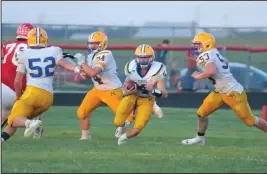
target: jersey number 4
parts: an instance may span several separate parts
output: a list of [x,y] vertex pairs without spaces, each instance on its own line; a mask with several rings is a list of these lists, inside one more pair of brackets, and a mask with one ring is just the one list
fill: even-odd
[[[37,58],[29,59],[29,69],[37,72],[33,73],[30,73],[30,76],[33,77],[37,78],[43,76],[44,73],[45,77],[53,76],[54,74],[54,68],[56,64],[55,58],[53,57],[46,57],[43,61],[39,58]],[[43,68],[40,66],[39,65],[41,64],[45,64],[45,67]]]
[[96,81],[99,85],[104,84],[101,79],[100,77],[95,76],[93,77],[94,81]]

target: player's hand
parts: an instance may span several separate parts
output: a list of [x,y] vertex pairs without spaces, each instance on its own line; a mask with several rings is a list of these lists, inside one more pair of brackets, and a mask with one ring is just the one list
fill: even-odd
[[199,75],[202,73],[195,71],[191,76],[197,80]]
[[82,70],[81,69],[80,74],[81,78],[85,80],[87,77],[86,73]]
[[74,56],[77,60],[77,64],[80,66],[84,63],[86,62],[86,56],[84,54],[80,53],[76,53]]
[[80,67],[76,66],[74,69],[74,72],[77,73],[81,73],[82,69]]
[[137,92],[137,86],[133,86],[132,88],[128,89],[127,88],[124,84],[123,89],[123,96],[127,96],[132,94],[136,94]]

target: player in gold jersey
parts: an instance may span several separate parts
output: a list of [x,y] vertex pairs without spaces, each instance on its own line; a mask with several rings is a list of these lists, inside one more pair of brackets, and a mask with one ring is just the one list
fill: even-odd
[[211,92],[205,99],[200,107],[197,112],[198,118],[198,132],[196,137],[191,139],[186,139],[181,142],[184,144],[205,144],[205,133],[207,129],[208,125],[208,116],[215,111],[221,107],[222,105],[227,104],[246,125],[252,127],[254,126],[262,131],[267,132],[267,122],[260,118],[255,116],[252,112],[248,102],[246,93],[242,85],[236,81],[229,69],[229,61],[221,55],[215,46],[215,41],[214,37],[210,34],[205,32],[201,32],[195,36],[192,42],[192,49],[193,54],[197,57],[196,61],[198,66],[203,72],[195,72],[191,75],[197,80],[205,79],[207,78],[211,80],[215,87],[215,90]]
[[[125,143],[127,139],[132,138],[138,135],[144,128],[150,119],[153,111],[153,107],[155,100],[155,96],[153,95],[153,91],[157,85],[160,94],[164,97],[167,97],[167,92],[165,86],[164,79],[167,74],[165,65],[159,62],[154,61],[155,54],[153,49],[150,45],[143,44],[138,46],[135,52],[136,59],[133,60],[126,64],[125,71],[126,79],[124,83],[123,93],[125,97],[122,100],[117,111],[114,123],[117,127],[121,127],[124,125],[128,115],[134,110],[135,112],[135,122],[134,127],[119,137],[118,141],[118,145]],[[127,89],[127,84],[130,80],[136,83],[136,88],[132,91],[129,89]]]

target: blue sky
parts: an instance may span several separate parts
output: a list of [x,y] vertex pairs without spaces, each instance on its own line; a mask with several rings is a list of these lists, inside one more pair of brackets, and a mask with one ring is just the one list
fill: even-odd
[[27,22],[36,23],[40,22],[50,24],[69,24],[102,25],[142,25],[147,21],[183,22],[190,22],[195,19],[201,26],[231,26],[235,27],[246,26],[246,27],[267,26],[267,2],[261,1],[234,1],[219,1],[215,2],[207,1],[164,1],[160,2],[146,1],[132,1],[128,2],[104,1],[72,1],[68,2],[58,1],[41,2],[35,1],[21,2],[9,1],[2,1],[2,23],[18,23]]

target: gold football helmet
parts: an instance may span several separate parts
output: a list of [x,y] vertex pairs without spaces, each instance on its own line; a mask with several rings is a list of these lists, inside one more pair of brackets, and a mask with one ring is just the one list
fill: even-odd
[[208,51],[214,48],[215,48],[215,41],[214,37],[210,34],[206,32],[202,32],[198,34],[197,34],[192,41],[192,44],[191,51],[193,55],[198,55],[202,53],[203,52]]
[[44,29],[37,27],[32,29],[31,29],[28,34],[27,37],[27,43],[29,47],[46,47],[48,42],[48,37],[46,31]]
[[135,53],[136,59],[136,63],[142,68],[146,68],[150,66],[154,60],[155,56],[155,55],[154,51],[152,47],[146,44],[141,44],[143,45],[140,45],[136,48]]
[[106,49],[107,48],[108,40],[108,39],[105,33],[98,31],[95,32],[89,35],[88,40],[88,47],[90,51],[102,51]]

